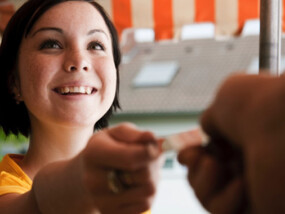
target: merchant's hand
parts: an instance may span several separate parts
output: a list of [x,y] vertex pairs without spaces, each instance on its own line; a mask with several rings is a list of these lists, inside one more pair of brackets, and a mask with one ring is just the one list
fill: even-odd
[[274,77],[262,75],[235,75],[226,80],[220,89],[213,103],[206,111],[203,115],[201,123],[204,130],[211,137],[211,144],[215,145],[223,152],[223,144],[227,147],[231,147],[240,155],[234,155],[227,160],[233,162],[242,160],[243,168],[239,170],[239,174],[228,174],[228,166],[227,162],[220,162],[221,158],[214,153],[210,152],[207,148],[188,148],[182,151],[179,156],[179,161],[189,167],[189,180],[202,203],[211,213],[241,213],[245,210],[249,213],[285,213],[285,195],[284,188],[285,173],[283,169],[285,162],[285,91],[285,77]]

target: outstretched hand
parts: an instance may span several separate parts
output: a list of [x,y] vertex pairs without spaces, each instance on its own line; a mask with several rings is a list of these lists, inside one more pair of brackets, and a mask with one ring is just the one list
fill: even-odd
[[[202,126],[205,131],[211,138],[211,144],[218,145],[225,145],[232,148],[237,151],[237,155],[230,156],[227,161],[221,162],[219,157],[213,153],[209,153],[207,147],[191,148],[187,148],[180,152],[179,157],[180,162],[189,168],[189,180],[202,204],[212,213],[241,213],[245,210],[249,213],[285,213],[285,205],[284,200],[285,196],[284,187],[285,174],[283,168],[285,161],[285,118],[285,78],[259,75],[237,75],[227,79],[220,89],[213,103],[204,113],[201,122]],[[240,173],[228,176],[228,161],[234,161],[243,161],[243,168],[239,170]],[[222,153],[224,148],[220,146]]]
[[[161,168],[159,159],[160,155],[160,151],[158,141],[152,133],[147,131],[141,131],[131,124],[125,123],[118,126],[100,131],[92,136],[86,148],[82,153],[82,168],[83,182],[86,190],[90,196],[90,202],[103,213],[120,213],[125,214],[130,213],[141,213],[149,209],[155,193],[159,169]],[[114,176],[118,176],[119,181],[125,186],[118,192],[114,191],[110,185],[110,175]],[[117,173],[114,175],[109,173]]]

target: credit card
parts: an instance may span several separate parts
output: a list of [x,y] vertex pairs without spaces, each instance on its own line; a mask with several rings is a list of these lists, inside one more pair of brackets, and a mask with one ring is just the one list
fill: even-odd
[[209,138],[205,132],[199,127],[191,130],[179,133],[164,137],[164,140],[162,144],[162,150],[165,152],[170,151],[174,151],[178,152],[182,149],[186,147],[190,146],[207,145],[209,141]]

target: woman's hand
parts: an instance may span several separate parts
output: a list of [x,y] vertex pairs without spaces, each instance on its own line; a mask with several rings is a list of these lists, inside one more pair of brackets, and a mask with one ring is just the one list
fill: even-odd
[[[158,141],[151,132],[143,131],[138,130],[133,124],[125,123],[118,126],[100,131],[92,136],[85,150],[81,153],[82,159],[82,180],[87,193],[89,194],[90,202],[99,209],[102,214],[111,214],[118,213],[127,214],[140,213],[149,209],[155,193],[159,169],[161,168],[159,159],[160,151]],[[113,176],[115,171],[120,173],[116,174],[125,187],[118,193],[114,192],[110,186],[111,179],[107,177]]]

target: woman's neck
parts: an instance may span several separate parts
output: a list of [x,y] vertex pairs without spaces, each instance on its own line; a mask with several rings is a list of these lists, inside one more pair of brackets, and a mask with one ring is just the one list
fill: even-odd
[[28,151],[23,160],[20,164],[23,169],[32,179],[39,170],[46,165],[52,162],[64,160],[69,159],[74,157],[78,154],[84,149],[87,144],[89,139],[93,132],[93,127],[72,127],[56,126],[40,125],[36,125],[38,126],[33,126],[32,131],[30,138],[30,143]]

